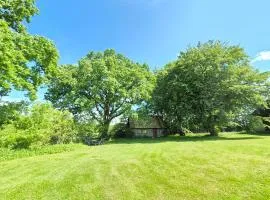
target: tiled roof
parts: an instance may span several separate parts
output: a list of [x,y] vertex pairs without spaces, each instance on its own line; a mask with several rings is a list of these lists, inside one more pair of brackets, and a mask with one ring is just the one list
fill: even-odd
[[130,128],[165,128],[161,118],[153,116],[154,117],[146,117],[142,119],[130,119],[129,122]]

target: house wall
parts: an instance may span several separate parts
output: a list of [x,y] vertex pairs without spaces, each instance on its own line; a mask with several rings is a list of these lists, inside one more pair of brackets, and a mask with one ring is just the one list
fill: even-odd
[[164,135],[164,131],[166,130],[162,129],[158,129],[157,132],[157,137],[165,136]]
[[[136,137],[153,137],[153,129],[131,129],[135,136]],[[163,135],[164,129],[157,129],[157,137],[160,137],[164,135],[164,133]]]

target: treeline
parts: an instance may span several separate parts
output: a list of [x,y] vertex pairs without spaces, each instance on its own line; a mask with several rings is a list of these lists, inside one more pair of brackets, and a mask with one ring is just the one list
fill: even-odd
[[0,101],[0,146],[12,148],[25,148],[44,145],[83,141],[86,137],[99,137],[106,138],[118,133],[120,129],[125,129],[123,135],[131,133],[119,124],[112,129],[112,122],[126,119],[130,116],[136,115],[140,117],[154,115],[162,117],[167,127],[173,132],[193,132],[206,131],[213,135],[217,135],[220,130],[247,130],[252,131],[261,126],[269,125],[268,115],[269,73],[255,70],[243,48],[218,41],[211,41],[204,43],[200,43],[181,52],[176,60],[169,63],[158,71],[152,71],[148,65],[135,62],[111,49],[100,52],[90,52],[75,64],[57,66],[58,55],[57,50],[52,42],[40,36],[33,36],[28,33],[23,22],[29,22],[31,17],[38,12],[34,0],[15,0],[0,3],[0,39],[1,43],[0,66],[0,97],[7,96],[12,89],[27,91],[30,100],[34,100],[39,86],[46,84],[48,89],[45,98],[49,103],[31,104]]
[[12,102],[2,102],[0,109],[0,143],[1,147],[18,148],[25,148],[43,145],[76,142],[84,142],[85,138],[105,138],[117,136],[131,136],[131,132],[122,125],[111,124],[114,119],[125,121],[130,116],[144,117],[150,115],[161,116],[172,133],[183,132],[208,132],[212,135],[217,135],[220,130],[242,130],[255,131],[259,127],[267,127],[269,109],[267,107],[269,76],[267,72],[262,73],[256,70],[251,66],[248,57],[240,46],[230,46],[217,41],[212,41],[189,48],[180,54],[177,60],[170,63],[158,71],[152,72],[146,64],[142,65],[134,62],[112,50],[106,50],[102,52],[91,52],[75,65],[68,65],[58,66],[56,76],[49,78],[48,89],[45,98],[52,103],[29,104],[22,102],[18,103]]

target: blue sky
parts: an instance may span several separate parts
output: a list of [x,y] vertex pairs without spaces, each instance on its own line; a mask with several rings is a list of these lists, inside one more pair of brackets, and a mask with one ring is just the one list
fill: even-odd
[[[33,34],[41,35],[49,38],[55,42],[60,54],[60,63],[75,63],[82,57],[92,50],[97,51],[101,51],[107,48],[112,48],[119,52],[136,61],[148,63],[152,69],[160,68],[168,62],[174,60],[179,52],[186,49],[188,45],[194,45],[199,41],[204,42],[208,40],[220,40],[234,44],[238,44],[245,48],[246,52],[250,55],[253,65],[257,68],[264,71],[270,69],[270,28],[269,24],[270,14],[269,10],[270,6],[270,0],[218,0],[107,0],[60,0],[54,1],[42,0],[38,0],[37,5],[40,10],[40,14],[34,17],[28,26],[28,30]],[[17,92],[13,92],[9,98],[19,98],[22,96]],[[40,98],[42,98],[42,92],[40,92]]]

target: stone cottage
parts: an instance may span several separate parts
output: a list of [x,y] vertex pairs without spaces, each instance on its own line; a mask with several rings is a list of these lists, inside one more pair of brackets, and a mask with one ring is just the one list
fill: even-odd
[[135,137],[152,137],[154,138],[163,136],[167,134],[167,130],[161,117],[155,116],[148,116],[150,117],[146,117],[139,119],[135,119],[129,118],[128,122],[127,126],[128,124],[129,129],[133,132]]

